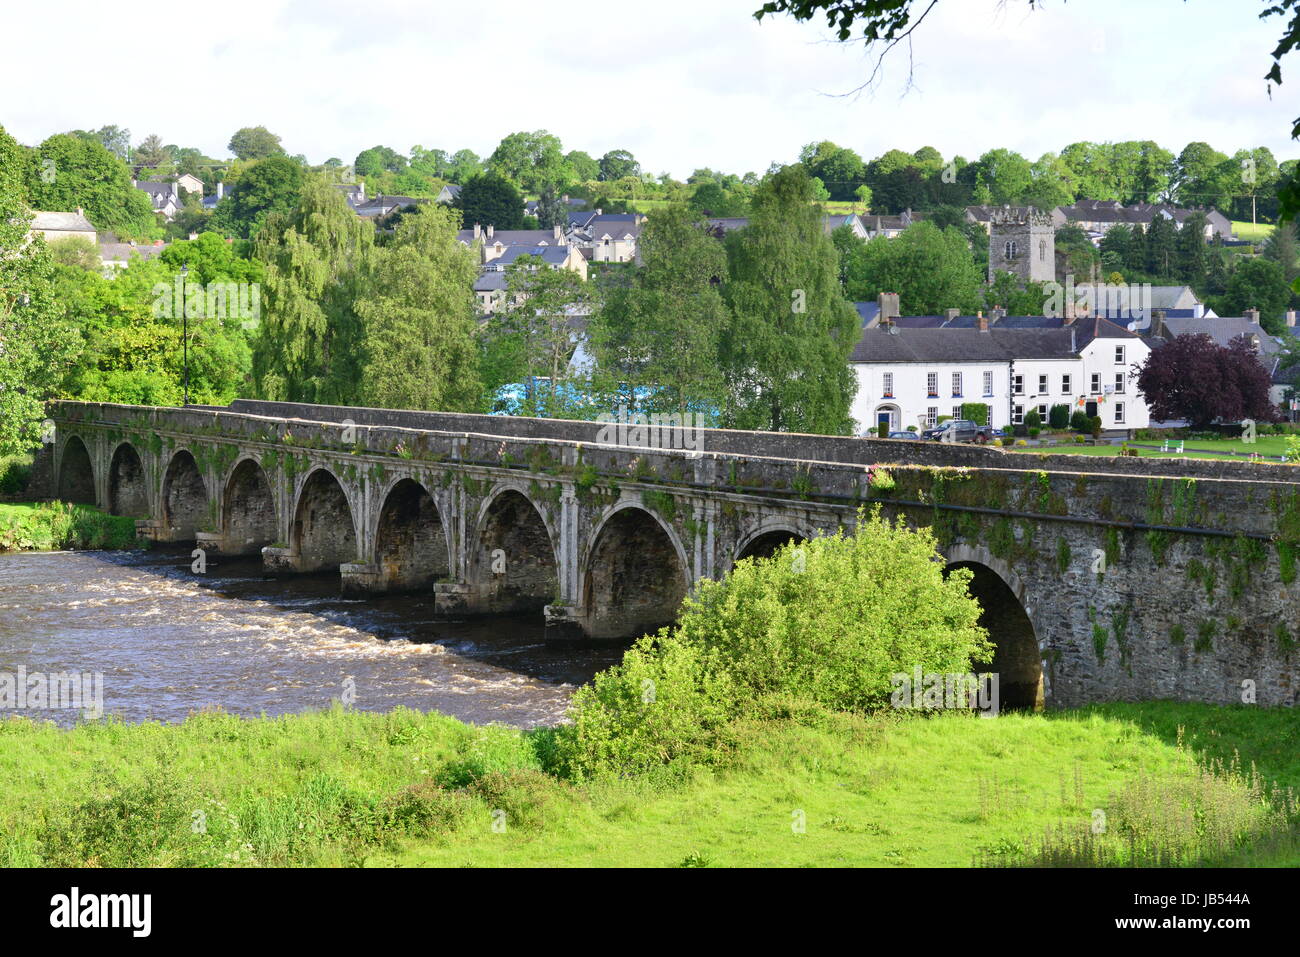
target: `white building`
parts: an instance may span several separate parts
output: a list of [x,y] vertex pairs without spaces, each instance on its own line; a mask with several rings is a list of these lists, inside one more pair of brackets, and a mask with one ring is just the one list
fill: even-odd
[[859,383],[852,410],[859,434],[887,421],[891,430],[931,426],[941,417],[960,417],[963,403],[987,404],[991,426],[1004,427],[1021,424],[1029,411],[1035,408],[1046,423],[1051,406],[1061,404],[1102,418],[1104,429],[1128,431],[1149,426],[1147,406],[1135,389],[1136,372],[1151,350],[1139,336],[1102,318],[1087,318],[1043,328],[1001,327],[995,322],[981,316],[971,327],[915,327],[888,322],[865,329],[849,360]]

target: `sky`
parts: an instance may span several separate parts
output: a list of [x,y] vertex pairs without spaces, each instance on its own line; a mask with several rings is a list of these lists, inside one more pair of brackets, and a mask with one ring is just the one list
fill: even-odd
[[1300,52],[1283,61],[1284,84],[1269,97],[1264,77],[1283,19],[1257,20],[1262,4],[1249,0],[1050,0],[1034,11],[1025,0],[940,0],[907,48],[897,47],[884,62],[882,80],[868,91],[845,97],[868,79],[874,61],[858,43],[836,44],[823,24],[751,17],[762,0],[657,0],[653,3],[499,0],[488,3],[393,0],[226,0],[216,8],[170,7],[136,15],[101,0],[6,4],[2,32],[39,41],[6,44],[0,125],[31,146],[55,132],[115,124],[131,130],[134,143],[149,134],[224,159],[231,133],[242,126],[265,125],[314,164],[335,156],[348,163],[366,147],[472,149],[484,157],[511,131],[545,129],[596,157],[616,148],[631,150],[647,172],[685,177],[701,166],[739,174],[794,160],[803,144],[827,138],[870,159],[893,147],[911,151],[926,145],[971,159],[996,146],[1015,149],[1032,159],[1078,140],[1152,139],[1175,152],[1200,139],[1229,154],[1241,147],[1268,146],[1281,160],[1300,156],[1288,133],[1300,109]]

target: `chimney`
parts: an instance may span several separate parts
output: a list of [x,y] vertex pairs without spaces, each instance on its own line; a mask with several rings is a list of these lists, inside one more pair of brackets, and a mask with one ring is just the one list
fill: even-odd
[[949,308],[945,310],[945,320],[949,322],[957,318],[960,314],[960,309],[956,308]]
[[194,232],[190,232],[188,235],[188,239],[191,241],[197,240],[198,234]]
[[1258,324],[1259,320],[1259,310],[1255,307],[1244,310],[1243,316],[1249,321]]
[[989,332],[989,319],[983,315],[982,311],[977,314],[977,328],[979,332],[985,333]]
[[883,324],[899,317],[900,313],[899,304],[899,295],[895,293],[879,292],[878,297],[878,303],[881,323]]
[[596,208],[595,213],[598,216],[602,215],[604,211],[600,208]]
[[1077,329],[1072,326],[1070,330],[1071,334],[1071,354],[1077,354],[1078,350],[1077,345]]
[[84,215],[84,211],[82,207],[78,206],[76,210],[77,215],[80,216]]
[[473,236],[474,240],[479,240],[482,235],[482,229],[481,224],[475,223],[473,230]]
[[489,224],[486,228],[486,235],[489,239],[493,238],[494,234],[494,224]]
[[1063,305],[1063,313],[1064,325],[1070,325],[1077,317],[1077,302],[1073,295],[1067,295],[1064,300]]
[[553,226],[553,232],[554,238],[557,242],[561,240],[562,236],[561,226],[558,223]]
[[1296,325],[1296,311],[1293,309],[1289,309],[1286,314],[1286,326],[1294,328]]
[[997,304],[991,311],[991,317],[990,321],[995,324],[1005,317],[1007,311]]
[[218,181],[216,185],[216,196],[219,202],[224,196],[224,181]]
[[1170,338],[1165,321],[1167,312],[1163,309],[1153,309],[1151,312],[1151,318],[1149,327],[1153,336],[1169,339]]
[[179,184],[175,181],[171,181],[170,188],[173,199],[179,201]]
[[365,189],[365,183],[363,179],[359,184],[359,196],[361,201],[364,202],[366,198]]

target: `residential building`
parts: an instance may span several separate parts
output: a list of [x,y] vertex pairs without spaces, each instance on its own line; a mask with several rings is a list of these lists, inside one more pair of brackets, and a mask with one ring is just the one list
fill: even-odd
[[44,236],[47,243],[55,242],[72,237],[83,237],[94,243],[98,240],[95,228],[86,217],[83,208],[79,207],[73,212],[60,212],[34,211],[30,231],[34,234],[38,233]]
[[149,197],[153,211],[162,214],[167,221],[171,221],[183,206],[179,191],[180,189],[178,182],[140,181],[132,179],[132,186],[142,191]]
[[1233,238],[1231,221],[1214,208],[1202,209],[1176,207],[1170,204],[1158,204],[1142,203],[1126,206],[1116,201],[1081,200],[1073,204],[1056,208],[1065,221],[1075,223],[1098,240],[1116,225],[1126,225],[1132,228],[1147,229],[1156,217],[1171,219],[1180,230],[1187,218],[1194,213],[1201,212],[1206,216],[1205,237],[1209,241],[1217,236],[1227,239]]
[[480,262],[485,264],[499,258],[511,247],[568,246],[570,241],[564,231],[558,225],[549,230],[497,230],[491,225],[484,227],[476,223],[472,229],[463,229],[458,232],[458,241],[470,248],[479,247]]
[[447,184],[442,189],[436,198],[436,202],[449,205],[455,202],[459,195],[461,190],[461,186],[456,184]]

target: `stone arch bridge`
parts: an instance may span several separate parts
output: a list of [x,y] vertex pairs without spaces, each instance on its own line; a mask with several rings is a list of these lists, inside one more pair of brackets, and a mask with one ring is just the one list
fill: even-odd
[[852,526],[863,505],[932,529],[947,565],[968,568],[996,645],[1003,704],[1068,706],[1098,700],[1162,698],[1293,705],[1297,698],[1300,634],[1300,469],[1262,464],[1014,454],[995,449],[911,442],[716,430],[612,431],[599,423],[237,401],[229,407],[160,408],[69,402],[51,404],[55,438],[41,450],[35,474],[47,494],[140,518],[141,532],[158,541],[191,542],[223,554],[261,554],[267,570],[284,574],[337,569],[346,591],[429,590],[449,615],[532,611],[592,639],[633,636],[669,622],[695,581],[725,575],[741,557],[766,555],[782,544]]

